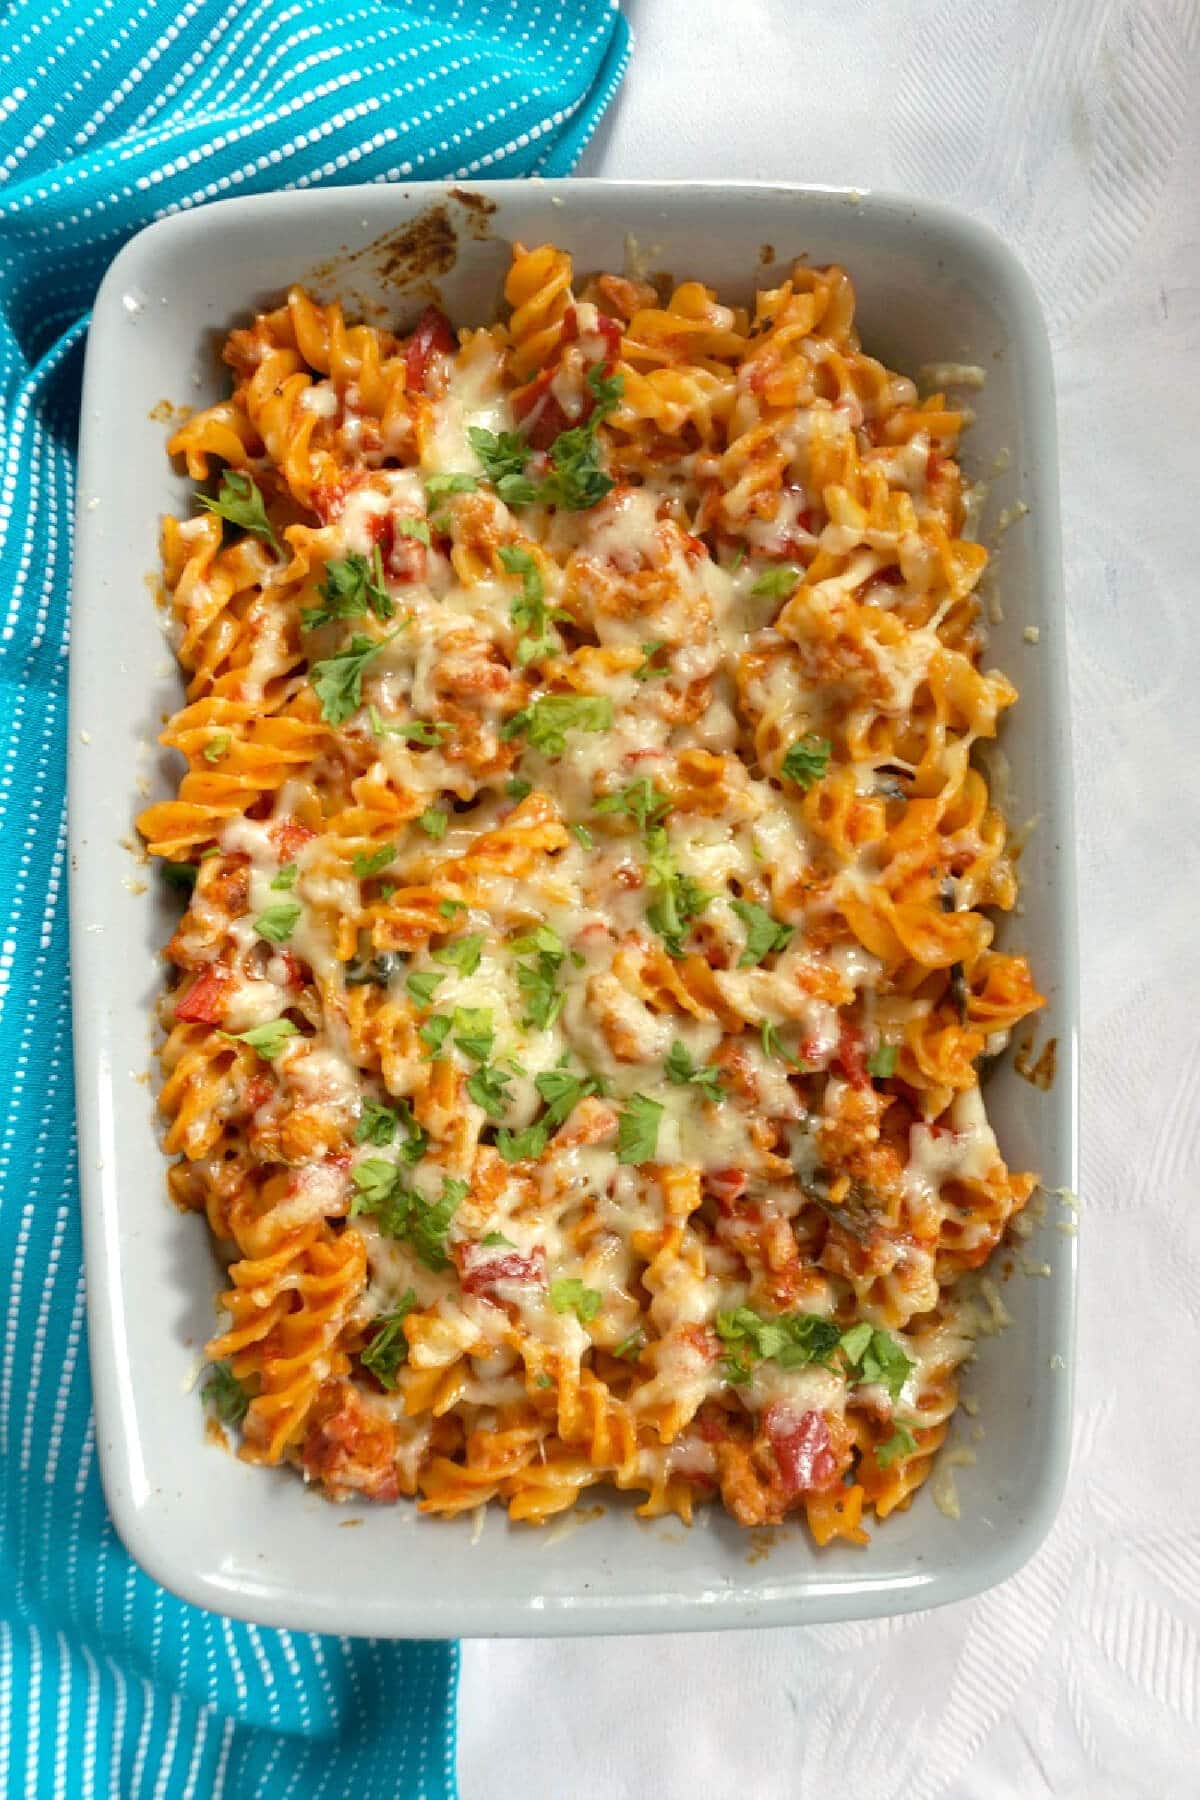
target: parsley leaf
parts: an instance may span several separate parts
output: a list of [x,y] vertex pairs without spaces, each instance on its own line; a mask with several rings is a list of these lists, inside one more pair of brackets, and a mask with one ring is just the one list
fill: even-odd
[[566,748],[565,734],[572,730],[598,732],[610,729],[614,722],[613,704],[609,697],[553,694],[540,697],[528,707],[510,717],[502,727],[501,736],[505,741],[524,731],[531,746],[552,757],[560,756]]
[[531,782],[515,777],[507,781],[505,790],[508,797],[518,803],[534,790]]
[[440,1054],[451,1027],[451,1018],[447,1015],[433,1014],[424,1021],[418,1029],[418,1037],[434,1056]]
[[532,453],[531,447],[520,434],[513,432],[493,433],[481,427],[469,427],[467,435],[471,446],[480,460],[487,478],[497,485],[507,477],[521,475]]
[[194,888],[198,874],[198,865],[188,862],[160,861],[157,866],[162,879],[171,887],[190,891]]
[[802,570],[792,565],[781,565],[766,571],[755,580],[750,591],[752,596],[758,598],[782,598],[791,594],[801,578]]
[[627,1360],[636,1360],[645,1341],[645,1334],[643,1328],[637,1327],[611,1352],[614,1356]]
[[799,1313],[765,1317],[747,1305],[728,1312],[718,1312],[715,1321],[716,1333],[728,1350],[723,1365],[728,1379],[738,1385],[747,1380],[758,1361],[774,1359],[782,1368],[797,1368],[814,1362],[828,1366],[830,1356],[839,1344],[840,1335],[837,1325],[819,1315]]
[[454,730],[451,723],[443,721],[412,720],[399,724],[389,724],[382,727],[382,734],[400,737],[407,741],[426,747],[437,747]]
[[393,861],[397,853],[395,845],[385,844],[371,852],[355,854],[352,865],[354,875],[360,879],[367,879],[379,873]]
[[442,809],[435,807],[429,807],[419,816],[417,823],[432,839],[439,840],[444,837],[449,823],[449,815]]
[[453,1017],[453,1027],[456,1046],[475,1061],[486,1062],[494,1046],[495,1038],[491,1010],[456,1008]]
[[916,1440],[909,1426],[904,1422],[893,1419],[893,1432],[887,1440],[875,1447],[874,1455],[877,1465],[883,1470],[899,1457],[913,1454],[917,1449]]
[[664,677],[670,673],[669,668],[655,665],[654,659],[666,646],[666,640],[653,640],[641,644],[644,660],[640,666],[633,671],[635,679],[641,681]]
[[615,487],[614,479],[606,473],[600,463],[599,446],[594,427],[598,421],[594,412],[588,424],[563,431],[554,441],[548,452],[550,470],[540,488],[538,499],[562,510],[573,511],[585,510],[595,505]]
[[418,1303],[416,1291],[409,1287],[394,1309],[379,1315],[374,1322],[376,1328],[360,1355],[361,1364],[373,1374],[385,1390],[392,1391],[396,1388],[396,1373],[400,1365],[407,1359],[408,1345],[403,1325],[405,1319]]
[[470,493],[478,490],[478,481],[475,476],[464,473],[435,473],[424,477],[424,482],[427,493],[430,497],[439,497],[445,494]]
[[270,884],[271,889],[275,891],[288,891],[294,888],[298,873],[297,864],[291,863],[281,868]]
[[428,548],[430,544],[430,527],[428,519],[419,517],[399,517],[394,519],[394,530],[401,536],[412,538]]
[[212,764],[222,760],[229,750],[232,743],[232,734],[228,731],[215,733],[206,744],[202,753],[205,761]]
[[448,897],[440,899],[438,908],[440,916],[448,920],[453,920],[458,913],[466,910],[466,902]]
[[288,1040],[298,1034],[298,1027],[289,1020],[282,1018],[253,1027],[242,1033],[221,1033],[229,1040],[244,1043],[256,1051],[263,1060],[272,1061],[281,1051]]
[[899,1056],[899,1046],[895,1044],[880,1044],[867,1060],[867,1070],[874,1078],[887,1079],[895,1074]]
[[517,968],[518,985],[527,1009],[522,1022],[543,1029],[549,1029],[557,1018],[566,998],[557,988],[559,971],[566,956],[565,948],[557,934],[549,926],[541,925],[533,932],[515,941],[511,947],[517,956],[534,954],[533,962],[519,962]]
[[709,1101],[716,1103],[724,1097],[725,1091],[721,1081],[721,1073],[715,1065],[696,1067],[684,1043],[676,1039],[671,1046],[664,1066],[668,1079],[677,1086],[691,1084],[700,1087]]
[[507,1077],[500,1069],[485,1065],[477,1069],[467,1080],[466,1091],[472,1100],[476,1102],[492,1120],[498,1121],[504,1118],[512,1099]]
[[420,1005],[429,1005],[437,988],[447,977],[438,971],[419,971],[408,974],[405,981],[406,991]]
[[568,1118],[579,1101],[598,1090],[599,1084],[593,1077],[577,1077],[564,1068],[540,1072],[535,1078],[535,1085],[541,1097],[546,1103],[546,1111],[535,1123],[516,1133],[502,1131],[497,1134],[497,1148],[504,1159],[511,1163],[529,1158],[536,1159],[543,1153],[553,1131]]
[[648,853],[647,876],[650,885],[658,890],[658,896],[647,908],[647,921],[662,938],[669,955],[676,958],[684,956],[683,941],[693,920],[712,900],[713,896],[705,891],[689,876],[680,873],[676,867],[665,829],[653,825],[646,833]]
[[224,1361],[210,1365],[210,1371],[201,1388],[202,1399],[211,1405],[219,1420],[224,1424],[232,1426],[240,1425],[247,1412],[251,1401],[250,1392],[234,1374],[229,1363]]
[[557,1313],[574,1312],[581,1323],[589,1323],[598,1313],[602,1305],[603,1297],[600,1291],[586,1286],[579,1277],[557,1278],[549,1284],[549,1297],[551,1305]]
[[422,1262],[435,1272],[444,1269],[449,1263],[445,1242],[450,1221],[468,1190],[467,1181],[444,1179],[440,1199],[432,1204],[416,1191],[405,1187],[399,1167],[380,1159],[368,1159],[356,1165],[352,1177],[356,1192],[351,1208],[351,1216],[374,1215],[384,1235],[409,1242]]
[[494,1247],[515,1248],[514,1243],[501,1232],[497,1230],[489,1233],[480,1241],[483,1247]]
[[354,1132],[355,1143],[367,1143],[380,1147],[386,1146],[394,1140],[399,1122],[397,1113],[389,1107],[369,1098],[365,1098],[362,1104],[362,1111]]
[[344,559],[329,561],[325,568],[325,579],[318,590],[324,603],[321,607],[301,609],[301,620],[305,630],[313,630],[337,619],[362,616],[369,610],[380,620],[390,620],[396,608],[386,587],[380,548],[376,544],[370,561],[360,553],[351,553]]
[[223,474],[218,497],[199,495],[200,504],[211,513],[269,542],[277,551],[281,547],[267,516],[262,495],[254,480],[245,472],[226,469]]
[[736,899],[730,902],[732,909],[747,928],[747,945],[736,966],[740,968],[755,966],[769,953],[784,949],[794,935],[794,928],[777,922],[764,908],[754,903]]
[[637,1093],[630,1096],[627,1106],[618,1116],[618,1162],[625,1164],[638,1164],[654,1160],[659,1126],[664,1110],[663,1105]]
[[569,828],[572,834],[584,850],[590,850],[594,848],[594,839],[588,827],[580,823],[572,823]]
[[281,944],[289,940],[303,910],[299,902],[281,902],[269,908],[254,921],[254,928],[258,935],[271,942]]
[[320,700],[324,720],[334,726],[344,724],[362,704],[361,678],[367,665],[392,639],[388,638],[378,640],[355,634],[347,648],[312,665],[308,676]]
[[910,1372],[916,1366],[906,1355],[894,1337],[883,1329],[871,1328],[868,1336],[863,1336],[862,1323],[842,1335],[840,1343],[849,1365],[858,1371],[852,1378],[855,1382],[868,1383],[883,1382],[893,1402],[898,1399]]
[[432,952],[435,961],[454,967],[462,977],[468,977],[475,973],[480,963],[485,934],[481,932],[460,937]]
[[593,810],[598,814],[624,814],[634,820],[643,832],[657,825],[671,812],[673,803],[670,798],[660,792],[648,777],[643,777],[618,791],[604,796],[595,803]]
[[808,1072],[808,1066],[805,1062],[788,1051],[779,1039],[777,1026],[769,1020],[764,1020],[761,1029],[761,1042],[764,1055],[779,1057],[801,1071]]
[[563,645],[558,635],[552,628],[552,622],[566,620],[570,615],[557,609],[549,608],[545,604],[543,579],[537,564],[530,552],[520,546],[507,545],[500,548],[498,557],[507,571],[523,576],[523,597],[512,604],[512,618],[519,635],[516,650],[517,664],[523,668],[533,661],[560,651]]
[[830,740],[811,733],[793,742],[781,764],[781,775],[794,783],[806,792],[827,773],[832,748]]

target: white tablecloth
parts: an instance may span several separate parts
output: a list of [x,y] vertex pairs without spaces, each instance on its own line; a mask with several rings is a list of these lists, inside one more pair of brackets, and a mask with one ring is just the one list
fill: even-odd
[[730,176],[888,188],[944,198],[985,216],[1011,240],[1034,276],[1050,321],[1059,391],[1082,907],[1083,1049],[1082,1300],[1073,1474],[1059,1521],[1032,1564],[999,1590],[956,1607],[877,1624],[717,1635],[465,1645],[460,1714],[463,1800],[795,1800],[840,1793],[860,1799],[1200,1796],[1200,1409],[1189,1399],[1200,1346],[1200,954],[1200,607],[1193,540],[1200,490],[1200,6],[1184,0],[623,0],[639,41],[626,83],[581,172],[627,177]]

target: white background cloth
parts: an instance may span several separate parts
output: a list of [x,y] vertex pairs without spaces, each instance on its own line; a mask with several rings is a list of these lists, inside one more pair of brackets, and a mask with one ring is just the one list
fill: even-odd
[[997,225],[1031,269],[1050,323],[1058,381],[1080,868],[1083,1017],[1082,1295],[1073,1472],[1060,1519],[1034,1562],[1001,1589],[955,1607],[880,1623],[703,1636],[465,1644],[460,1716],[463,1800],[779,1800],[1061,1797],[1200,1797],[1200,1410],[1190,1398],[1200,1345],[1200,954],[1200,600],[1195,539],[1200,480],[1200,5],[1174,0],[623,0],[638,40],[631,71],[580,172],[625,177],[736,177],[877,187],[951,200]]

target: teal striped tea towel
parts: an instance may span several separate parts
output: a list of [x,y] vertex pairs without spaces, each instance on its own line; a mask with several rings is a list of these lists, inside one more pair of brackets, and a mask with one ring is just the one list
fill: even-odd
[[128,236],[162,214],[216,197],[313,183],[568,173],[619,81],[628,55],[628,31],[612,0],[341,0],[19,0],[4,7],[0,120],[0,1058],[8,1089],[0,1136],[0,1253],[7,1275],[0,1348],[0,1579],[0,1795],[73,1800],[216,1800],[216,1796],[393,1800],[454,1794],[454,1647],[339,1640],[241,1625],[185,1606],[154,1586],[116,1542],[98,1485],[89,1392],[76,1182],[64,893],[65,692],[74,440],[86,315],[102,272]]

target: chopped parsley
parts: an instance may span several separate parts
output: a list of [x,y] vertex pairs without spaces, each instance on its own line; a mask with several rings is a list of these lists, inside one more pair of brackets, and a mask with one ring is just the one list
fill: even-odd
[[482,1247],[491,1248],[496,1247],[515,1248],[514,1243],[501,1232],[497,1230],[489,1233],[481,1240]]
[[662,939],[669,955],[678,959],[684,955],[684,940],[694,919],[706,908],[714,896],[701,888],[691,877],[679,872],[675,864],[666,831],[662,826],[653,826],[645,833],[648,852],[647,876],[650,886],[657,890],[657,896],[647,908],[647,921]]
[[498,1121],[504,1118],[512,1099],[507,1077],[501,1070],[485,1064],[477,1069],[466,1081],[466,1091],[470,1098],[481,1107],[490,1119]]
[[551,1027],[561,1011],[565,998],[558,988],[559,971],[566,958],[566,949],[558,935],[551,927],[544,924],[512,943],[511,949],[519,957],[532,956],[533,960],[518,962],[516,980],[527,1009],[522,1022],[544,1030]]
[[480,964],[485,936],[483,932],[460,937],[432,952],[433,959],[456,969],[461,976],[468,977],[475,973]]
[[448,812],[436,807],[429,807],[422,812],[417,821],[422,830],[432,839],[439,840],[445,836],[449,822]]
[[159,872],[164,881],[170,886],[190,892],[194,888],[198,874],[198,865],[188,862],[161,861],[158,865]]
[[297,863],[282,866],[269,885],[273,891],[289,891],[294,888],[298,873]]
[[614,722],[613,704],[609,697],[553,694],[540,697],[505,721],[500,735],[506,741],[524,732],[530,745],[552,757],[560,756],[566,748],[566,733],[573,730],[596,732],[610,730]]
[[351,1204],[351,1216],[374,1215],[384,1235],[409,1242],[423,1264],[437,1273],[450,1265],[445,1243],[450,1221],[469,1190],[467,1181],[444,1179],[438,1202],[429,1202],[415,1190],[405,1187],[400,1167],[381,1159],[367,1159],[357,1164],[353,1170],[354,1198]]
[[392,619],[396,608],[386,587],[380,548],[376,544],[370,560],[358,553],[350,553],[346,558],[327,562],[325,569],[325,579],[318,589],[323,603],[320,607],[300,609],[303,629],[314,630],[337,619],[363,616],[369,611],[382,621]]
[[752,967],[761,962],[767,954],[784,949],[794,935],[794,928],[778,922],[763,908],[754,903],[736,899],[730,902],[732,909],[742,921],[747,931],[747,945],[738,962],[738,968]]
[[240,1425],[248,1410],[251,1400],[250,1392],[234,1374],[230,1363],[222,1361],[211,1365],[208,1375],[201,1387],[202,1400],[211,1405],[218,1419],[224,1424],[231,1426]]
[[536,1160],[544,1151],[551,1135],[570,1115],[580,1100],[598,1091],[600,1085],[593,1077],[579,1077],[562,1068],[539,1073],[535,1078],[535,1085],[546,1106],[545,1113],[531,1125],[516,1133],[501,1131],[497,1136],[497,1149],[506,1161],[512,1163],[527,1159]]
[[793,742],[781,764],[781,773],[784,778],[793,782],[806,792],[827,773],[832,748],[830,740],[811,733]]
[[898,1399],[910,1372],[916,1366],[906,1355],[894,1337],[883,1329],[867,1328],[864,1321],[841,1335],[840,1344],[849,1366],[857,1371],[850,1379],[862,1383],[884,1383],[893,1402]]
[[499,557],[507,572],[521,575],[523,583],[522,597],[512,604],[512,621],[519,634],[516,649],[517,664],[523,668],[531,662],[556,653],[562,648],[561,640],[551,626],[566,619],[570,615],[545,605],[543,580],[539,567],[529,551],[520,546],[507,545],[500,548]]
[[403,1328],[404,1320],[418,1304],[416,1292],[410,1286],[395,1308],[378,1316],[372,1336],[360,1355],[361,1364],[373,1374],[386,1391],[395,1390],[397,1369],[407,1359],[408,1345]]
[[472,1009],[456,1008],[453,1017],[454,1042],[466,1055],[478,1062],[486,1062],[494,1048],[495,1036],[491,1011],[487,1009]]
[[533,791],[533,783],[520,778],[512,777],[506,783],[505,792],[508,797],[517,804]]
[[750,591],[752,596],[758,598],[782,598],[791,594],[801,578],[801,570],[793,565],[781,565],[766,571],[755,580]]
[[448,920],[453,920],[458,913],[466,910],[466,902],[448,897],[440,899],[438,908],[440,916]]
[[447,1036],[450,1030],[452,1021],[449,1015],[433,1014],[424,1021],[418,1029],[418,1037],[435,1058],[442,1050]]
[[668,1080],[677,1085],[694,1085],[699,1087],[711,1102],[716,1103],[724,1097],[725,1090],[721,1082],[720,1071],[713,1065],[696,1067],[683,1041],[677,1039],[671,1045],[664,1067]]
[[799,1070],[808,1072],[808,1064],[788,1051],[779,1038],[777,1025],[765,1019],[761,1028],[761,1042],[764,1055],[779,1057]]
[[430,526],[427,518],[411,517],[395,518],[394,530],[401,535],[416,540],[428,548],[430,544]]
[[373,851],[355,854],[352,865],[354,875],[360,879],[367,879],[378,874],[393,861],[397,853],[395,845],[385,844]]
[[209,496],[199,495],[200,504],[211,513],[269,542],[276,550],[280,549],[279,542],[267,516],[262,495],[253,478],[243,471],[225,470],[216,499]]
[[867,1060],[867,1069],[872,1076],[881,1079],[887,1079],[895,1074],[899,1056],[899,1046],[895,1044],[880,1044]]
[[355,634],[347,648],[330,657],[318,661],[310,667],[309,678],[321,702],[323,720],[333,726],[343,725],[362,704],[362,676],[367,665],[392,639],[377,639]]
[[618,1114],[618,1162],[625,1164],[640,1164],[653,1160],[656,1150],[659,1126],[664,1110],[663,1105],[637,1093],[631,1095],[625,1108]]
[[258,935],[271,942],[281,944],[289,940],[302,912],[302,908],[299,902],[281,902],[265,910],[254,922],[254,928]]
[[727,1379],[738,1385],[748,1380],[759,1361],[774,1360],[783,1368],[796,1368],[816,1362],[828,1366],[841,1337],[837,1325],[819,1315],[799,1313],[765,1317],[747,1305],[731,1311],[716,1313],[715,1329],[726,1350],[723,1366]]
[[876,1446],[874,1452],[875,1461],[881,1469],[886,1469],[899,1457],[913,1454],[917,1448],[916,1439],[907,1423],[893,1419],[894,1428],[890,1437],[882,1443]]
[[232,742],[232,734],[226,731],[216,733],[209,739],[202,752],[205,761],[213,765],[223,759],[230,749]]
[[356,1143],[365,1143],[384,1148],[394,1140],[399,1123],[398,1115],[393,1109],[367,1097],[362,1104],[361,1115],[355,1128],[354,1137]]
[[446,494],[471,493],[478,490],[478,481],[475,476],[464,473],[436,473],[423,477],[427,494],[431,497],[439,497]]
[[586,1324],[596,1317],[602,1305],[603,1297],[600,1291],[586,1286],[579,1277],[558,1278],[549,1284],[549,1299],[554,1311],[561,1314],[573,1310],[580,1322]]
[[447,977],[439,971],[417,971],[406,975],[405,988],[414,1001],[423,1006],[430,1005],[437,988]]
[[634,821],[643,833],[660,824],[672,809],[672,800],[658,790],[648,777],[643,777],[618,791],[604,796],[595,803],[593,810],[598,814],[624,814]]
[[668,668],[656,664],[655,659],[661,651],[667,647],[666,640],[653,640],[641,644],[644,659],[641,665],[633,671],[635,680],[643,681],[665,677],[670,672]]
[[572,834],[584,850],[590,850],[594,848],[594,839],[588,827],[580,823],[572,823],[569,828]]
[[500,487],[501,483],[513,477],[520,477],[532,452],[528,443],[520,434],[513,432],[493,433],[481,427],[469,427],[467,435],[471,446],[480,460],[486,476],[498,489],[508,504],[520,504],[507,498]]
[[611,1351],[614,1356],[627,1360],[635,1360],[639,1354],[645,1342],[645,1336],[644,1329],[639,1326]]

